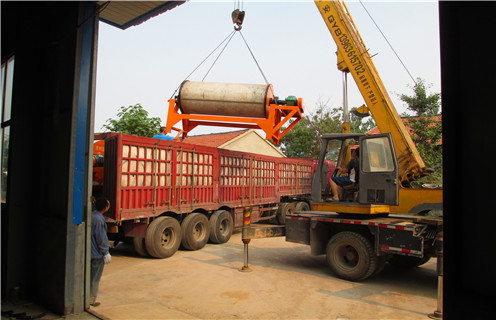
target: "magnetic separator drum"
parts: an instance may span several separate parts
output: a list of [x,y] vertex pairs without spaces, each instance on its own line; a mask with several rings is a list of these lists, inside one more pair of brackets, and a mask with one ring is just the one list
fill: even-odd
[[178,104],[183,114],[195,114],[242,117],[257,118],[267,118],[269,111],[270,99],[274,99],[273,89],[272,85],[220,83],[210,82],[198,82],[185,80],[181,85],[178,97]]

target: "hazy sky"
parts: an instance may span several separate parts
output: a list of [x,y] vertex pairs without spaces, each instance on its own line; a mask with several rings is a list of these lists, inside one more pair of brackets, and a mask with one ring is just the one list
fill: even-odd
[[[100,22],[97,66],[95,132],[103,131],[102,126],[108,118],[115,118],[120,107],[140,103],[152,116],[161,118],[162,124],[166,125],[168,102],[176,89],[191,71],[234,30],[231,18],[235,0],[221,1],[192,0],[139,25],[122,30]],[[243,5],[246,16],[241,30],[267,79],[274,86],[275,94],[281,98],[291,95],[303,98],[307,112],[314,110],[318,101],[328,101],[331,107],[342,107],[342,73],[336,69],[336,46],[314,2],[309,0],[297,1],[245,1]],[[414,78],[421,77],[431,87],[427,92],[440,92],[440,63],[438,5],[437,1],[365,1],[363,3]],[[365,43],[373,57],[375,65],[398,112],[403,113],[407,109],[396,95],[405,93],[411,96],[413,82],[358,0],[348,0],[346,4]],[[265,84],[264,80],[243,41],[240,34],[236,34],[204,81],[218,82]],[[361,106],[364,102],[351,76],[348,76],[348,99],[350,108]],[[188,80],[201,81],[221,50],[217,50]],[[231,128],[197,127],[189,135],[235,130]]]

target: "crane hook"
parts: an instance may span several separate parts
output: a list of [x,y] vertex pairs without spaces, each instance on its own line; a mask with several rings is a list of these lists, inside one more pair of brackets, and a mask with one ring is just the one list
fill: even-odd
[[235,25],[234,28],[236,31],[240,31],[242,29],[242,25],[245,15],[245,11],[240,11],[239,9],[235,9],[232,13],[232,20]]

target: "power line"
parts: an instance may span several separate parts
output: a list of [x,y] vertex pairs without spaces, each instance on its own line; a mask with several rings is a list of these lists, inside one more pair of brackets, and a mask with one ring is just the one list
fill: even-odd
[[382,31],[373,18],[364,5],[361,0],[359,0],[360,3],[364,9],[371,19],[374,24],[377,28],[392,50],[412,80],[415,84],[416,86],[417,84],[417,83],[414,78],[411,74],[408,69],[405,65],[388,40]]

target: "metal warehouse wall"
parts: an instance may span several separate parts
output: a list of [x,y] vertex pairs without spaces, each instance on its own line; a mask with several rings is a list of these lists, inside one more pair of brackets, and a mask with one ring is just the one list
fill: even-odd
[[15,57],[10,141],[7,202],[2,208],[2,298],[6,298],[13,287],[19,286],[21,297],[34,299],[58,314],[79,313],[84,310],[85,284],[86,226],[85,222],[87,197],[87,187],[85,182],[87,142],[92,131],[91,112],[93,60],[94,32],[96,26],[94,14],[95,3],[89,2],[9,2],[1,1],[1,19],[2,63],[14,53]]

